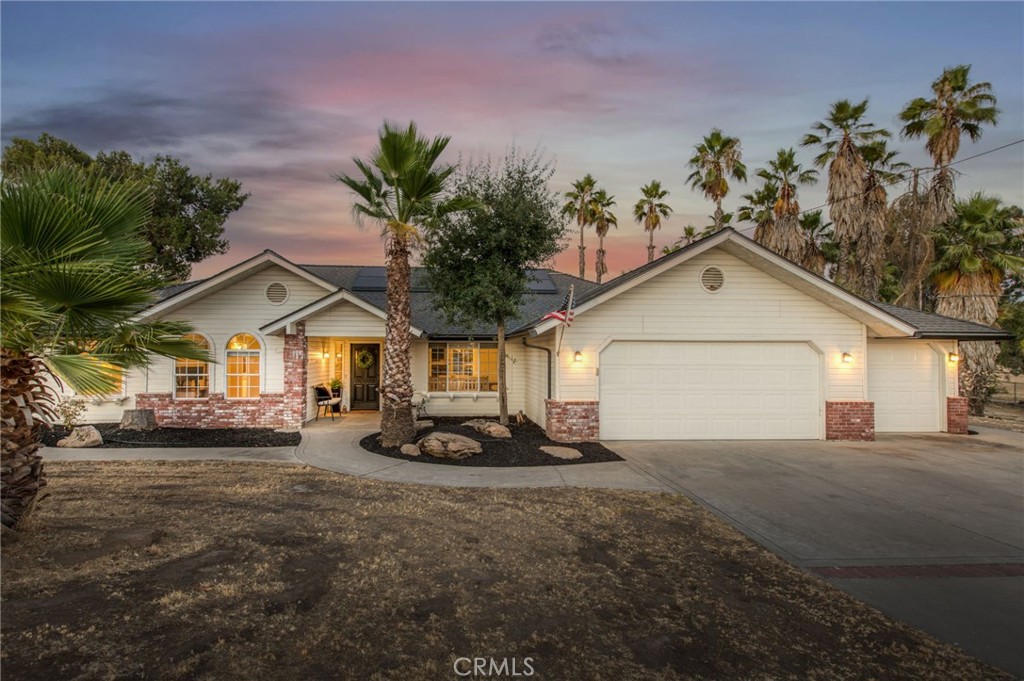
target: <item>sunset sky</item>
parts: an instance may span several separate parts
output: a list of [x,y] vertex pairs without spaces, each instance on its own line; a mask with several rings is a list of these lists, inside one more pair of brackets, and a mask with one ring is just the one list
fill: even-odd
[[[561,192],[587,171],[617,199],[620,225],[607,242],[611,275],[644,263],[646,235],[630,216],[642,183],[661,179],[676,212],[656,238],[659,246],[673,242],[685,224],[706,225],[713,206],[684,184],[692,148],[714,125],[742,140],[744,159],[751,171],[766,162],[780,146],[794,146],[835,99],[871,97],[870,119],[895,131],[897,111],[914,96],[925,96],[943,67],[969,62],[974,79],[991,81],[1002,109],[1000,125],[960,150],[964,157],[1024,138],[1024,3],[657,3],[18,3],[0,4],[2,27],[2,138],[34,137],[45,131],[70,140],[87,151],[126,149],[139,158],[165,153],[181,157],[195,172],[238,178],[253,197],[226,225],[232,251],[193,268],[202,277],[268,247],[299,263],[380,264],[384,253],[376,230],[353,225],[350,194],[330,175],[352,170],[351,157],[369,154],[382,119],[415,120],[424,132],[451,134],[450,158],[500,155],[508,145],[541,150],[556,161],[555,188]],[[983,189],[1016,204],[1024,203],[1024,144],[960,165],[959,193]],[[896,141],[905,161],[928,166],[921,141]],[[799,195],[804,208],[824,203],[824,181]],[[572,243],[555,264],[564,271],[576,272],[576,252]],[[752,182],[726,197],[727,210],[756,185]],[[588,277],[592,276],[596,237],[588,235]],[[812,152],[803,148],[799,159],[810,165]]]

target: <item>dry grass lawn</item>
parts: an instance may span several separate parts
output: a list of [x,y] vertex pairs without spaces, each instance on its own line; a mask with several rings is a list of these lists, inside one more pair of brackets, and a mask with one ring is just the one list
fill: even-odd
[[[3,679],[458,679],[451,668],[455,657],[533,658],[534,679],[700,679],[729,680],[996,679],[1009,678],[952,648],[886,617],[776,558],[682,497],[659,494],[573,489],[521,490],[450,489],[392,484],[333,475],[302,467],[245,463],[49,463],[52,495],[20,538],[3,548]],[[104,536],[128,528],[160,529],[162,536],[152,545],[100,555]]]

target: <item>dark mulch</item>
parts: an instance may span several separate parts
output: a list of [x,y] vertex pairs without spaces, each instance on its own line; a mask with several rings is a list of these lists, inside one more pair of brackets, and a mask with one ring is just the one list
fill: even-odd
[[[522,425],[511,423],[509,427],[512,433],[511,440],[490,438],[460,424],[477,417],[426,417],[434,422],[434,428],[421,431],[417,434],[417,441],[430,432],[441,431],[463,435],[479,442],[484,452],[459,461],[435,458],[429,455],[414,457],[403,455],[397,447],[385,448],[380,445],[378,432],[364,438],[360,442],[360,446],[371,452],[403,460],[459,466],[494,467],[507,467],[561,465],[619,461],[623,459],[599,443],[561,443],[551,440],[539,426],[528,420]],[[582,458],[571,460],[560,459],[540,451],[540,446],[557,446],[570,447],[581,452]]]
[[[298,432],[279,432],[269,428],[230,428],[212,429],[190,428],[159,428],[149,431],[121,430],[116,423],[92,424],[98,429],[104,440],[102,448],[167,447],[264,447],[297,446],[302,438]],[[57,426],[43,432],[42,441],[47,446],[56,446],[57,441],[68,436],[68,431],[62,426]]]

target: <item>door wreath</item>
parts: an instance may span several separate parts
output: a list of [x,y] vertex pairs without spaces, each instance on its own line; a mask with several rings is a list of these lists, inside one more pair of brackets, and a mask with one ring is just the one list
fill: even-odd
[[361,349],[356,355],[354,361],[357,367],[361,369],[368,369],[374,365],[375,361],[373,354],[365,349]]

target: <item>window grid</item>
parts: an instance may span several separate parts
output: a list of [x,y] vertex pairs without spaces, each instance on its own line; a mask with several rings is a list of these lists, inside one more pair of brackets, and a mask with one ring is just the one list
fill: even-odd
[[[182,399],[208,399],[210,386],[209,379],[209,366],[207,362],[199,360],[179,358],[175,360],[175,398]],[[206,350],[210,348],[209,343],[204,336],[196,334],[186,334],[183,338],[191,341],[198,347]]]
[[251,335],[242,333],[235,336],[228,342],[226,376],[227,381],[226,390],[226,396],[230,399],[251,399],[260,397],[260,346],[258,340]]
[[437,343],[429,345],[429,365],[428,392],[496,392],[498,360],[496,345],[475,343]]

